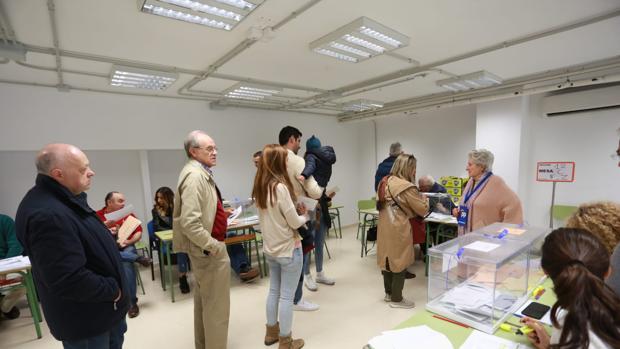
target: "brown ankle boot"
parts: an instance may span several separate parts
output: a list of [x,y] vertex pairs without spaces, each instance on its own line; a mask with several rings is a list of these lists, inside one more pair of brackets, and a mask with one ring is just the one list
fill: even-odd
[[284,337],[280,336],[279,339],[279,345],[278,349],[299,349],[303,347],[305,343],[304,343],[303,339],[292,339],[292,333],[291,335]]
[[266,333],[264,341],[265,345],[269,346],[279,341],[279,323],[277,322],[276,324],[272,326],[266,325]]

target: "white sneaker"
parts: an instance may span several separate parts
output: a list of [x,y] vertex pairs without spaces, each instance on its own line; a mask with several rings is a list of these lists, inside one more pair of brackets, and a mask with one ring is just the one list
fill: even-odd
[[399,302],[390,302],[390,307],[395,308],[401,308],[408,309],[413,308],[415,307],[415,303],[404,298]]
[[298,311],[314,311],[318,310],[320,306],[317,304],[301,299],[298,303],[293,305],[293,310]]
[[323,272],[318,272],[316,278],[316,282],[319,283],[327,285],[333,285],[335,284],[335,280],[332,279],[325,276]]
[[318,289],[318,287],[313,279],[311,274],[305,274],[304,277],[304,284],[308,290],[313,291],[317,291]]
[[390,295],[386,293],[383,300],[386,302],[391,302],[391,295]]

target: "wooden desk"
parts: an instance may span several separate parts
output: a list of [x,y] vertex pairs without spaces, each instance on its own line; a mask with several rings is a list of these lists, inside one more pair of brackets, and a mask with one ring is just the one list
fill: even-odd
[[42,336],[40,326],[42,319],[41,311],[39,306],[38,299],[32,276],[31,265],[28,257],[18,256],[5,259],[0,261],[0,275],[7,275],[13,273],[17,273],[23,276],[19,285],[15,285],[11,284],[0,287],[0,290],[11,289],[17,287],[25,287],[27,291],[26,294],[30,310],[32,315],[36,333],[39,340]]

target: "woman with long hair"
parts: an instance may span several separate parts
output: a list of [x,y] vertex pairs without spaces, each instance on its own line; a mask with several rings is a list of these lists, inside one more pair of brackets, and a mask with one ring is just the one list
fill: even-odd
[[252,195],[259,210],[260,227],[263,237],[263,248],[270,271],[270,287],[267,299],[266,310],[267,322],[266,326],[265,345],[270,345],[279,342],[279,349],[297,349],[304,347],[304,340],[292,338],[293,298],[301,273],[303,263],[301,238],[296,230],[307,221],[306,208],[302,205],[297,209],[295,205],[296,197],[287,172],[287,161],[288,151],[283,147],[276,144],[265,145],[258,165],[258,169],[254,181]]
[[[153,226],[153,230],[154,232],[172,229],[173,222],[172,217],[174,198],[174,192],[168,187],[160,187],[156,192],[154,205],[152,210]],[[187,280],[188,262],[188,256],[184,253],[176,253],[177,263],[179,274],[179,285],[182,293],[190,293],[190,288]],[[159,246],[159,241],[154,235],[152,238],[156,240],[156,245]]]
[[423,217],[428,213],[429,205],[428,200],[421,195],[415,184],[416,167],[417,161],[413,155],[407,154],[401,154],[396,159],[388,176],[383,177],[378,186],[377,203],[379,214],[377,232],[377,262],[382,271],[384,281],[385,301],[390,302],[390,306],[396,308],[411,308],[415,306],[414,302],[403,298],[402,292],[406,275],[406,268],[414,262],[414,255],[412,230],[410,218]]
[[610,273],[609,254],[605,246],[598,237],[583,229],[561,228],[555,230],[545,238],[542,248],[541,267],[552,280],[557,300],[551,310],[551,319],[553,327],[551,338],[542,326],[534,320],[526,318],[522,321],[535,330],[528,336],[533,345],[540,349],[553,348],[579,349],[620,348],[620,299],[604,280]]

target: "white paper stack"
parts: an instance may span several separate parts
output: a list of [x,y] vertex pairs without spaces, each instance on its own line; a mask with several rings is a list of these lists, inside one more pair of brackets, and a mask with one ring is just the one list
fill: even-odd
[[520,349],[531,348],[530,346],[514,342],[507,339],[502,338],[492,335],[481,332],[481,331],[474,330],[467,339],[459,349]]
[[450,349],[454,349],[448,338],[443,334],[432,329],[427,326],[423,325],[421,326],[411,327],[402,329],[382,332],[382,335],[372,338],[367,344],[373,349],[410,349],[414,342],[416,348]]

